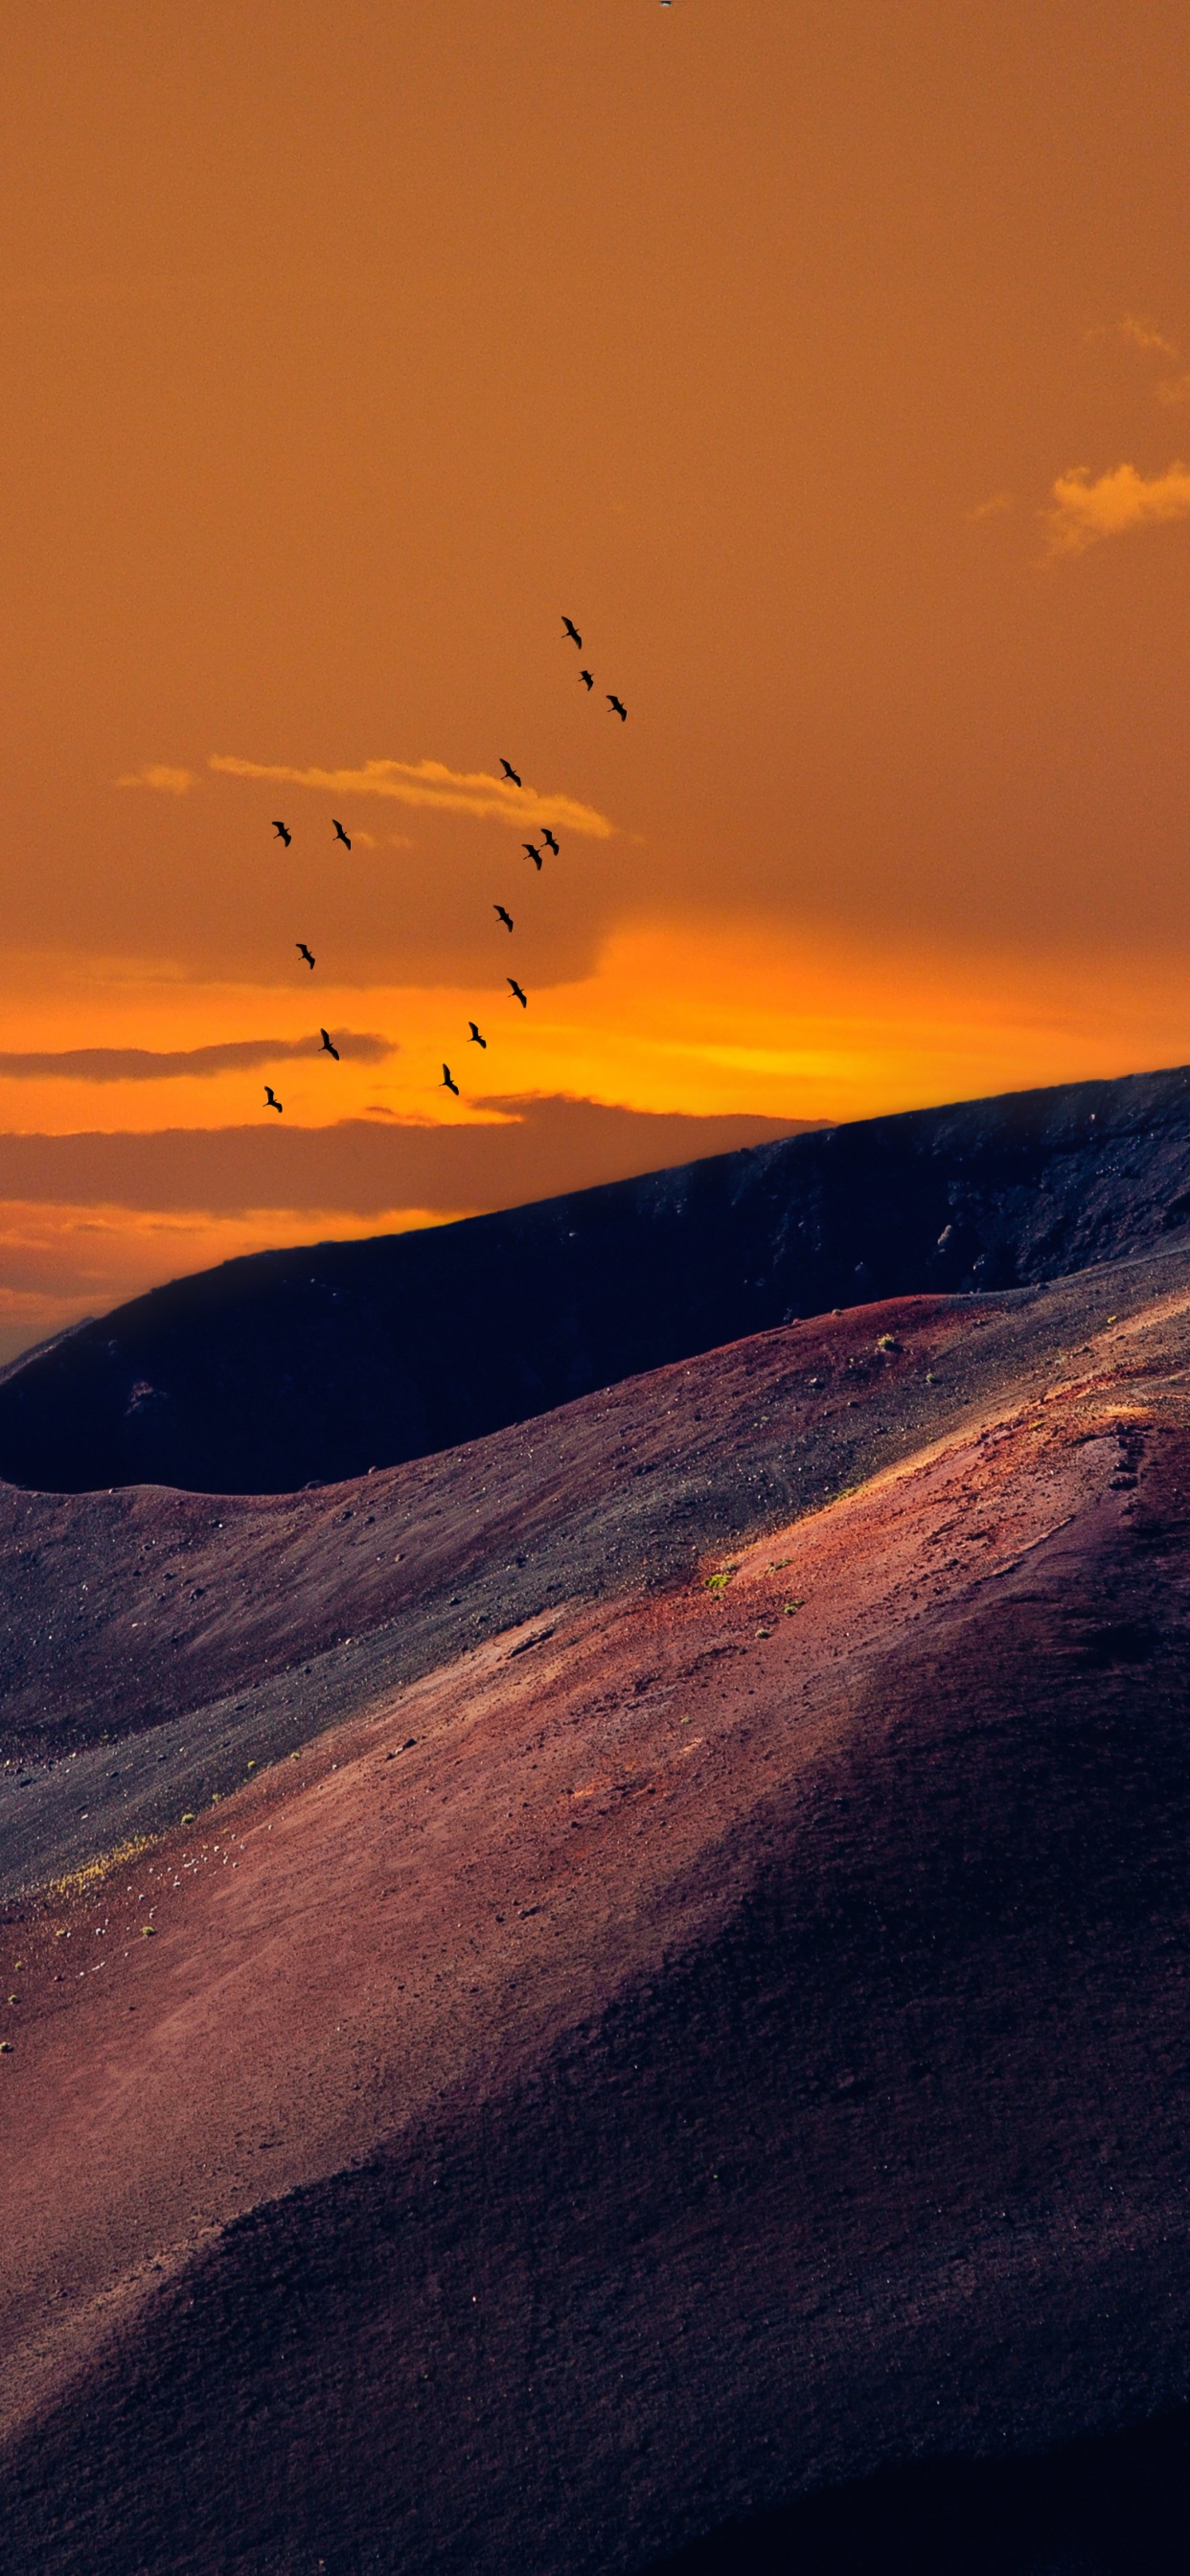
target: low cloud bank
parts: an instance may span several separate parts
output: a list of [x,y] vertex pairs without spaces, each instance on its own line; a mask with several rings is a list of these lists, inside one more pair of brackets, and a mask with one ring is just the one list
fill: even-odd
[[505,1113],[507,1122],[417,1126],[360,1119],[312,1129],[272,1122],[243,1128],[166,1130],[142,1134],[0,1135],[0,1200],[170,1213],[184,1210],[222,1216],[269,1209],[292,1210],[299,1240],[302,1208],[364,1216],[406,1207],[445,1213],[493,1209],[758,1144],[822,1122],[756,1117],[653,1114],[562,1096],[523,1101],[487,1100],[474,1105]]
[[[54,1051],[0,1052],[0,1079],[63,1079],[97,1083],[158,1080],[185,1077],[209,1078],[223,1073],[319,1056],[323,1051],[320,1031],[298,1039],[260,1038],[226,1042],[188,1050],[156,1051],[137,1048],[89,1048]],[[329,1032],[344,1059],[365,1063],[381,1063],[398,1051],[395,1042],[375,1034],[342,1030]]]

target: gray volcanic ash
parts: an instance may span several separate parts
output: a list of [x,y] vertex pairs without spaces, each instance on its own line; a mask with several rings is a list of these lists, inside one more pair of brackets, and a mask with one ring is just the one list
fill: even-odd
[[[6,2566],[17,2576],[364,2570],[623,2576],[728,2524],[921,2455],[1022,2452],[1188,2402],[1185,2216],[1190,2090],[1185,2013],[1190,1290],[1179,1254],[1041,1296],[827,1320],[808,1377],[838,1369],[814,1484],[847,1412],[867,1417],[848,1478],[789,1507],[709,1477],[711,1529],[692,1479],[681,1562],[610,1561],[599,1592],[581,1548],[547,1611],[385,1680],[333,1729],[295,1710],[306,1749],[133,1854],[7,1908],[13,2049],[4,2059]],[[761,1342],[619,1394],[653,1407],[668,1475],[719,1371],[729,1390],[718,1434],[760,1382],[775,1400],[799,1334],[779,1334],[770,1376]],[[554,1418],[577,1469],[559,1516],[563,1554],[602,1454],[609,1530],[618,1510],[594,1397]],[[935,1362],[975,1381],[928,1438],[907,1399]],[[496,1442],[435,1465],[453,1477],[454,1548],[466,1556],[465,1477]],[[180,1497],[113,1497],[143,1537]],[[994,1333],[1033,1333],[998,1370],[973,1357]],[[803,1421],[800,1376],[778,1400],[786,1429]],[[285,1576],[301,1621],[298,1534]],[[724,1509],[761,1534],[724,1541]]]

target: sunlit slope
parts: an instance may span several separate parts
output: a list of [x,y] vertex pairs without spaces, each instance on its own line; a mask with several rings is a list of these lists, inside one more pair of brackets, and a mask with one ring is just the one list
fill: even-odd
[[1092,1333],[1040,1384],[1028,1372],[969,1422],[754,1542],[710,1551],[654,1594],[628,1581],[504,1631],[373,1704],[96,1882],[8,1912],[23,1964],[5,2079],[7,2562],[16,2571],[243,2570],[299,2563],[546,2576],[632,2568],[739,2513],[924,2449],[1025,2448],[1186,2399],[1190,2279],[1182,2228],[1190,2105],[1184,2017],[1190,1306],[1171,1264],[1170,1293]]
[[132,1834],[156,1831],[243,1782],[247,1764],[276,1759],[388,1692],[523,1620],[548,1618],[560,1603],[683,1581],[708,1547],[731,1547],[820,1505],[854,1483],[1080,1370],[1088,1336],[1186,1292],[1190,1254],[1176,1235],[1155,1254],[1097,1268],[1054,1285],[990,1295],[890,1300],[772,1331],[635,1378],[469,1444],[347,1483],[292,1495],[208,1497],[149,1486],[68,1496],[0,1489],[0,1899],[81,1864]]

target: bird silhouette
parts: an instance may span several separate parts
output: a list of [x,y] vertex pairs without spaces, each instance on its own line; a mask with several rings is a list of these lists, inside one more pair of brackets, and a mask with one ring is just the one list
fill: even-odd
[[627,710],[618,696],[609,694],[607,702],[610,710],[616,713],[622,722],[627,720]]
[[340,1053],[333,1043],[326,1029],[322,1028],[320,1032],[322,1049],[337,1062],[340,1061]]
[[276,1097],[272,1087],[265,1084],[265,1104],[279,1113],[283,1114],[283,1105]]
[[504,906],[496,903],[492,908],[511,934],[514,928],[513,919]]
[[593,675],[585,667],[580,670],[579,676],[581,681],[589,692],[593,689],[594,684],[593,679]]
[[515,978],[505,978],[509,985],[512,996],[520,1002],[521,1006],[527,1008],[527,998]]
[[508,760],[501,756],[501,766],[507,779],[521,789],[523,783],[521,776],[517,773]]
[[444,1061],[443,1066],[443,1079],[439,1087],[447,1087],[456,1097],[460,1096],[458,1086],[452,1078],[449,1066]]
[[472,1020],[468,1023],[470,1034],[469,1042],[476,1043],[486,1050],[487,1042],[479,1031],[476,1023]]
[[280,837],[286,847],[290,847],[292,836],[283,820],[274,819],[272,826],[276,835]]
[[316,963],[315,958],[305,941],[300,941],[295,944],[299,953],[312,971]]
[[336,818],[332,818],[334,832],[339,841],[350,851],[352,845],[350,839],[340,821]]
[[550,827],[543,831],[542,837],[546,845],[554,855],[560,855],[560,847]]
[[539,873],[543,864],[540,850],[533,844],[522,844],[523,849],[526,855],[532,859]]
[[566,637],[573,641],[578,649],[582,650],[582,638],[573,622],[569,617],[564,615],[562,621]]

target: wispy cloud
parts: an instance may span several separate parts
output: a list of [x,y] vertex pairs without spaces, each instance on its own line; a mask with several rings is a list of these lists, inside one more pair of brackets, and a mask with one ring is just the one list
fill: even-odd
[[970,522],[977,522],[1004,515],[1011,512],[1015,506],[1015,496],[1005,491],[998,491],[966,513]]
[[456,773],[443,764],[432,760],[409,763],[388,759],[368,761],[358,768],[322,769],[258,763],[230,756],[211,755],[208,766],[218,773],[238,778],[333,792],[337,797],[370,796],[393,799],[413,807],[498,820],[517,828],[549,822],[584,837],[610,838],[615,828],[603,814],[563,794],[550,794],[484,773]]
[[[0,1053],[0,1079],[63,1079],[96,1083],[166,1080],[183,1077],[211,1078],[225,1072],[248,1070],[285,1061],[316,1058],[323,1052],[320,1033],[298,1039],[261,1038],[215,1044],[190,1050],[158,1051],[135,1048],[87,1048],[57,1051]],[[344,1059],[369,1064],[384,1062],[398,1051],[394,1042],[378,1035],[348,1031],[330,1032]]]
[[151,764],[137,772],[121,775],[114,783],[121,788],[146,788],[177,797],[185,796],[202,784],[201,777],[189,769],[161,764]]
[[1093,479],[1089,468],[1079,467],[1056,479],[1052,487],[1052,506],[1044,513],[1051,555],[1079,554],[1099,541],[1144,527],[1190,518],[1190,468],[1176,460],[1162,473],[1146,478],[1127,462]]
[[1177,344],[1148,317],[1126,314],[1118,324],[1119,336],[1143,353],[1157,355],[1176,360],[1181,355]]
[[1190,373],[1185,371],[1182,349],[1176,340],[1150,317],[1127,313],[1114,324],[1094,326],[1085,336],[1089,342],[1121,341],[1145,358],[1170,361],[1179,367],[1180,372],[1174,376],[1160,375],[1152,386],[1154,398],[1167,407],[1178,406],[1190,400]]

